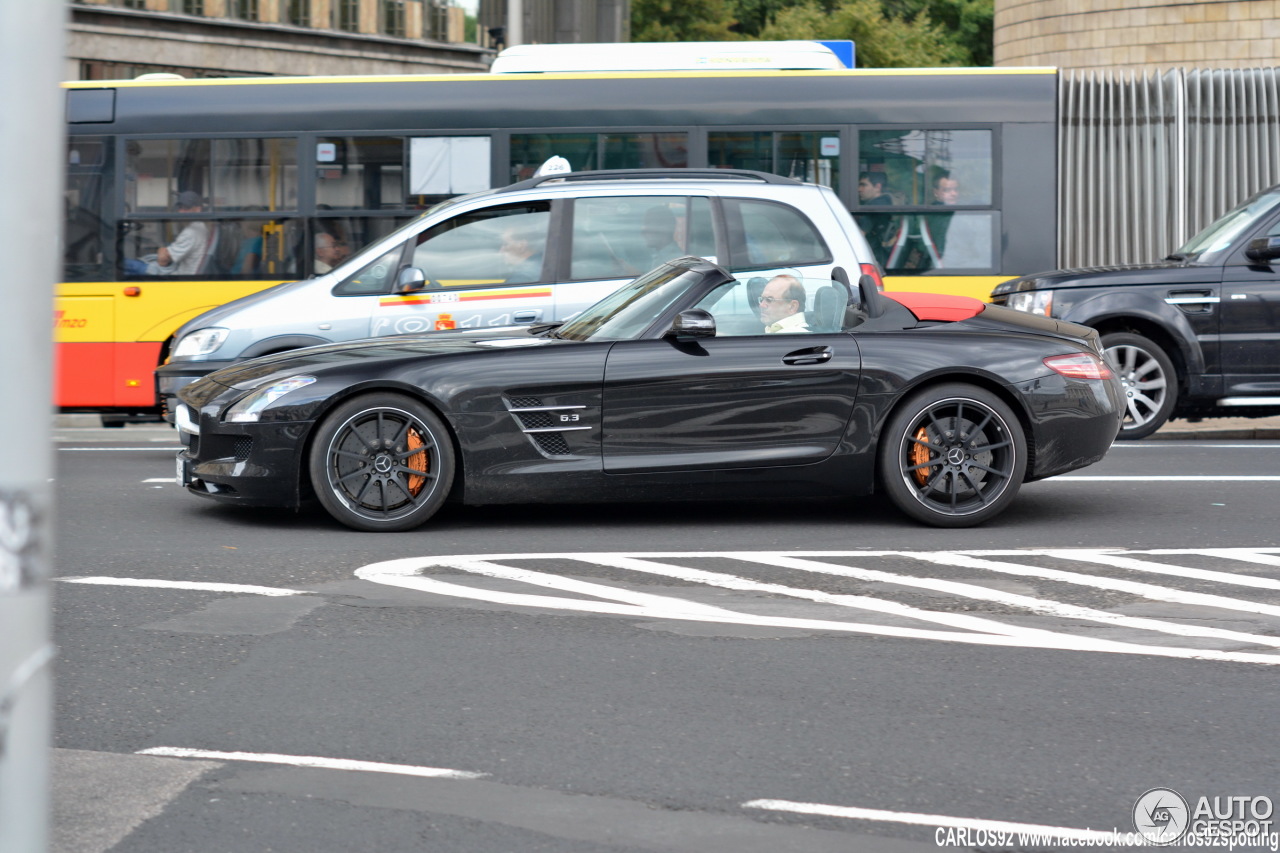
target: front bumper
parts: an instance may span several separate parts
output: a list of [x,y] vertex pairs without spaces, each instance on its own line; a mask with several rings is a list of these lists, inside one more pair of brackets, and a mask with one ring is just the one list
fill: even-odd
[[253,424],[218,424],[216,429],[209,429],[209,420],[203,419],[201,434],[180,433],[184,448],[177,456],[178,482],[193,494],[233,504],[295,508],[301,505],[307,492],[304,447],[313,422],[300,422]]

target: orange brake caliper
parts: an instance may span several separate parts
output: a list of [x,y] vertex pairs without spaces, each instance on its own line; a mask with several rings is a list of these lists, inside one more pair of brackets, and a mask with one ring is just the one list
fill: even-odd
[[919,485],[923,486],[927,483],[931,468],[914,466],[924,466],[931,458],[931,451],[925,444],[929,438],[925,427],[920,427],[914,436],[915,443],[909,453],[910,462],[915,469],[913,473]]
[[[413,454],[406,459],[406,467],[425,473],[429,470],[426,451],[424,450]],[[410,475],[408,482],[408,489],[410,493],[416,496],[426,481],[426,477],[421,475]],[[411,450],[423,447],[425,443],[422,440],[416,430],[409,430],[407,437],[407,447]]]

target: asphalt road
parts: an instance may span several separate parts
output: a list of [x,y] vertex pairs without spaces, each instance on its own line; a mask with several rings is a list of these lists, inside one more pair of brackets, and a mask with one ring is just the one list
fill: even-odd
[[936,531],[912,524],[878,501],[449,508],[419,532],[385,535],[348,532],[322,514],[232,510],[184,494],[172,484],[174,436],[161,428],[57,430],[57,498],[55,844],[56,853],[224,851],[832,851],[936,849],[937,839],[1019,848],[1001,821],[1059,830],[1131,830],[1134,802],[1149,789],[1168,786],[1186,796],[1280,796],[1274,665],[1280,658],[1280,534],[1275,527],[1280,441],[1228,435],[1119,444],[1099,466],[1025,488],[1010,512],[980,530]]

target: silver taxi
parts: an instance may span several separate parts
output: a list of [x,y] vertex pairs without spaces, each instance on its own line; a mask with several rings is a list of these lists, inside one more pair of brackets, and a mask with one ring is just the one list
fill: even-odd
[[158,396],[172,413],[176,391],[205,374],[249,358],[310,346],[373,337],[460,328],[500,327],[564,321],[658,264],[686,254],[706,258],[741,276],[787,274],[828,280],[833,267],[856,270],[880,282],[880,271],[861,232],[836,195],[825,187],[757,171],[681,169],[677,170],[625,170],[552,174],[447,201],[316,278],[279,285],[203,313],[177,330],[168,361],[156,371]]

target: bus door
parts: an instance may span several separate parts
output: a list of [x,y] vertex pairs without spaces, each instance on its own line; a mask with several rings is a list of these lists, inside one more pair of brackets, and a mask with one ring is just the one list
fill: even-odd
[[407,258],[407,267],[419,269],[427,281],[422,289],[402,294],[385,290],[371,307],[370,330],[376,336],[456,328],[479,328],[538,323],[554,316],[554,288],[548,261],[548,234],[551,229],[551,203],[542,201],[500,205],[468,211],[429,227],[417,236]]

